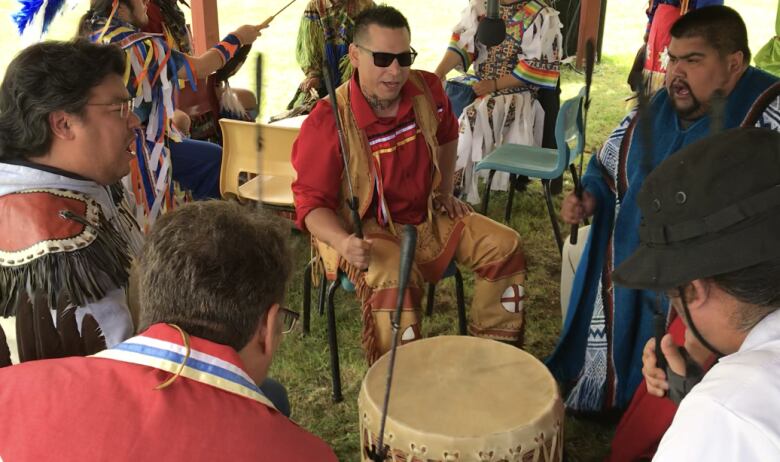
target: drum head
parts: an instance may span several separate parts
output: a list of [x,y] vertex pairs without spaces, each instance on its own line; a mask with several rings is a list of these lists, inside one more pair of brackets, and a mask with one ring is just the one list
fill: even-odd
[[[408,450],[411,445],[427,445],[429,457],[446,451],[448,447],[457,447],[465,453],[477,453],[482,449],[494,448],[502,451],[525,451],[560,433],[563,417],[563,408],[555,381],[545,366],[530,354],[511,346],[496,341],[464,336],[440,336],[410,343],[400,347],[397,352],[386,430],[386,440],[391,447]],[[385,390],[389,355],[385,354],[370,368],[364,380],[359,399],[361,424],[375,434],[378,430]]]

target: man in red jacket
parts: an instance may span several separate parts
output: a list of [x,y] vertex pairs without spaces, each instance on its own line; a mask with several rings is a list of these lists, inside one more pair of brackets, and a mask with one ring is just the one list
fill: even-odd
[[[330,100],[321,100],[303,124],[291,157],[298,176],[292,185],[299,227],[309,230],[318,241],[328,275],[334,278],[337,265],[349,276],[363,305],[364,332],[362,340],[369,363],[389,349],[392,341],[390,317],[398,297],[399,225],[415,225],[418,234],[417,247],[400,321],[401,342],[420,338],[419,313],[423,281],[436,282],[453,260],[476,273],[469,330],[472,334],[518,345],[522,342],[525,261],[517,232],[472,211],[453,195],[453,176],[458,135],[457,123],[438,78],[434,74],[409,68],[416,57],[407,20],[398,10],[385,5],[366,9],[355,18],[355,32],[348,56],[356,73],[335,91],[348,151],[348,168],[345,172],[335,132],[336,124]],[[366,239],[355,236],[345,201],[344,176],[351,178]]]
[[282,415],[258,386],[265,378],[284,331],[291,330],[298,315],[280,306],[292,264],[283,229],[267,217],[228,202],[207,201],[190,204],[160,218],[149,236],[140,258],[141,314],[142,333],[94,356],[35,361],[0,369],[0,408],[5,419],[0,428],[0,459],[7,461],[67,460],[224,460],[337,461],[330,447]]

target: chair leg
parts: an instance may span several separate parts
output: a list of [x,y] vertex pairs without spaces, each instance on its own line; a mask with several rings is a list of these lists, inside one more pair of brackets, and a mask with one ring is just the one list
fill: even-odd
[[490,191],[493,179],[496,172],[495,170],[490,170],[489,173],[487,182],[485,188],[485,193],[483,197],[482,212],[480,212],[487,217],[489,199]]
[[430,317],[433,313],[433,308],[436,284],[432,283],[429,283],[427,292],[426,307],[426,316]]
[[325,310],[325,300],[326,294],[327,280],[324,271],[321,276],[319,290],[318,309],[319,315],[322,316]]
[[553,195],[557,195],[561,193],[563,189],[563,174],[560,174],[562,175],[554,179],[550,180],[550,184],[551,194]]
[[505,211],[505,223],[509,225],[510,221],[513,203],[513,198],[515,191],[515,183],[517,179],[517,175],[511,174],[510,175],[508,195]]
[[457,307],[458,311],[459,331],[460,335],[467,335],[467,325],[465,309],[465,300],[463,280],[461,272],[456,268],[455,274]]
[[303,278],[303,331],[304,335],[308,335],[310,328],[311,295],[312,275],[312,267],[313,261],[309,261],[305,267]]
[[550,218],[557,245],[560,253],[562,254],[563,240],[561,236],[561,232],[555,213],[552,201],[550,186],[550,180],[544,179],[543,178],[542,182],[544,189],[545,197]]
[[327,326],[328,336],[328,343],[329,347],[333,394],[333,401],[337,403],[343,401],[341,385],[340,369],[337,338],[334,299],[336,290],[340,284],[338,279],[332,282],[328,290]]

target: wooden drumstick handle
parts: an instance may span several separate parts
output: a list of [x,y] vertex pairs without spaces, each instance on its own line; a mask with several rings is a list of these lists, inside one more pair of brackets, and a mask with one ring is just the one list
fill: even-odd
[[[593,40],[589,39],[585,44],[585,92],[583,104],[582,148],[583,152],[580,152],[579,178],[575,187],[575,192],[580,202],[583,197],[582,181],[586,132],[587,130],[587,117],[590,104],[590,92],[595,61],[595,46]],[[579,224],[575,224],[571,226],[570,245],[576,245],[577,241]]]
[[275,17],[286,9],[293,3],[297,0],[292,0],[284,6],[274,14],[268,18],[262,23],[261,22],[260,27],[267,27]]

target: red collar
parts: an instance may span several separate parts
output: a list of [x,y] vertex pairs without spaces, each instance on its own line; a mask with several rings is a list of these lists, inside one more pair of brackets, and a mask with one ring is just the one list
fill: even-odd
[[[349,83],[349,88],[352,112],[359,129],[363,129],[375,123],[379,120],[368,103],[359,86],[359,79],[357,70],[356,69]],[[400,93],[401,99],[396,117],[396,120],[401,120],[412,108],[412,98],[423,93],[419,88],[407,79],[402,88]]]

